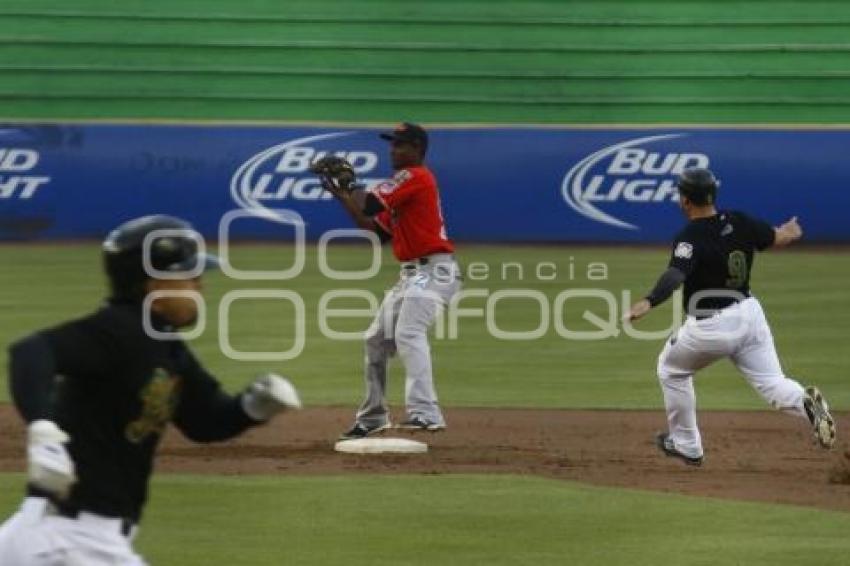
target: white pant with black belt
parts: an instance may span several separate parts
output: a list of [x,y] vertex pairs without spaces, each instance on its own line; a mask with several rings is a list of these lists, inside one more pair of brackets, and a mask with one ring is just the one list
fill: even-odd
[[440,308],[448,304],[460,288],[461,271],[451,254],[434,254],[425,258],[428,263],[422,264],[416,261],[403,265],[399,281],[387,294],[373,322],[366,333],[365,398],[357,413],[357,421],[370,428],[388,423],[388,409],[386,404],[387,366],[389,357],[397,351],[406,371],[405,394],[407,418],[418,417],[429,423],[446,425],[439,406],[433,378],[428,332],[435,320]]
[[122,534],[122,521],[82,511],[75,519],[56,514],[49,502],[45,498],[27,497],[17,513],[0,527],[0,563],[4,566],[146,566],[146,562],[133,550],[131,543],[136,534],[135,528],[127,535]]
[[757,299],[751,297],[720,311],[713,316],[700,320],[690,316],[683,326],[667,342],[658,359],[658,375],[663,392],[670,436],[677,450],[690,457],[699,457],[704,454],[696,416],[696,404],[693,382],[693,374],[722,358],[729,358],[751,385],[772,407],[806,418],[803,406],[804,388],[797,382],[785,376],[776,351],[772,334],[761,306]]

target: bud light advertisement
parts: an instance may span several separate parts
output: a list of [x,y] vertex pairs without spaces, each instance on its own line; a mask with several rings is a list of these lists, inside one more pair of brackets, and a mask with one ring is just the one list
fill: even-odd
[[[449,236],[461,242],[668,242],[685,222],[678,206],[676,177],[688,167],[709,167],[719,179],[718,208],[743,210],[776,225],[796,214],[805,228],[807,242],[850,242],[850,224],[843,215],[850,206],[850,175],[842,160],[850,143],[850,128],[669,127],[592,128],[546,127],[427,127],[430,138],[426,162],[437,178]],[[188,218],[205,237],[217,240],[223,216],[237,210],[240,220],[228,226],[230,237],[252,240],[292,240],[295,222],[313,241],[331,229],[352,227],[348,216],[308,169],[313,161],[330,154],[348,159],[365,189],[393,175],[387,142],[377,136],[390,127],[340,126],[119,124],[44,124],[0,123],[0,240],[11,241],[100,238],[117,223],[143,214],[164,213]]]

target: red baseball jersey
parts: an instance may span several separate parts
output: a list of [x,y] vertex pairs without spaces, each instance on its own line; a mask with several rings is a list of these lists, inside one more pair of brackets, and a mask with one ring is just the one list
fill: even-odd
[[374,217],[377,224],[392,237],[394,255],[402,262],[436,253],[452,253],[454,249],[453,243],[448,239],[442,214],[438,189],[435,178],[429,169],[424,166],[416,166],[399,170],[392,178],[373,187],[370,191],[386,208]]

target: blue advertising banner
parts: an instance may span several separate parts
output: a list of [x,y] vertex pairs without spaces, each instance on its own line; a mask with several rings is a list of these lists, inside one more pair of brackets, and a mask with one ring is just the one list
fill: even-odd
[[[664,127],[634,129],[485,127],[432,129],[428,161],[438,180],[450,238],[465,241],[498,241],[667,242],[684,223],[677,207],[674,179],[684,167],[710,166],[721,180],[720,206],[745,210],[774,224],[799,215],[809,241],[849,241],[850,173],[843,160],[850,146],[850,129],[788,129]],[[273,219],[297,213],[305,221],[307,238],[316,239],[328,229],[350,227],[350,220],[307,170],[313,160],[329,151],[349,158],[363,183],[373,183],[392,175],[387,144],[378,138],[378,128],[350,127],[118,124],[0,124],[0,241],[102,237],[110,228],[131,217],[159,212],[188,218],[205,237],[217,238],[221,216],[232,210],[248,210],[255,218],[233,221],[231,236],[255,239],[292,239],[293,229]]]

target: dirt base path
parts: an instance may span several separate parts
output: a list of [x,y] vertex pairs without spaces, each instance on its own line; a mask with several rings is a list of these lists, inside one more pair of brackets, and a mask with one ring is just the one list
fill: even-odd
[[[367,456],[345,455],[333,452],[334,439],[352,422],[351,408],[316,408],[280,417],[270,425],[253,430],[237,440],[217,445],[194,445],[171,430],[160,449],[157,470],[163,472],[236,474],[459,473],[506,473],[529,474],[607,486],[615,486],[734,499],[797,504],[850,512],[850,452],[841,437],[850,433],[850,414],[838,415],[839,441],[837,449],[827,453],[813,445],[808,428],[798,419],[771,412],[702,412],[700,417],[707,457],[703,468],[691,468],[660,454],[653,445],[654,432],[665,427],[663,415],[657,411],[591,411],[496,409],[448,409],[449,430],[441,433],[420,433],[414,436],[430,445],[428,454]],[[23,429],[17,416],[10,406],[0,406],[0,472],[24,470]]]

